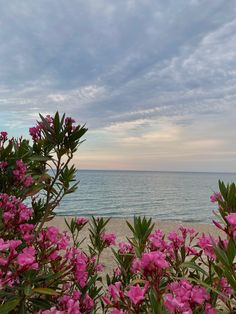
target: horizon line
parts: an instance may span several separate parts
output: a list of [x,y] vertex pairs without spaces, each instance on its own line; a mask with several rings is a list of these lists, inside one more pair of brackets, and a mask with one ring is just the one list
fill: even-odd
[[197,171],[179,170],[144,170],[126,169],[81,169],[77,168],[77,171],[102,171],[125,172],[153,172],[170,173],[203,173],[210,174],[208,173],[217,174],[236,174],[236,171],[231,172],[227,171]]

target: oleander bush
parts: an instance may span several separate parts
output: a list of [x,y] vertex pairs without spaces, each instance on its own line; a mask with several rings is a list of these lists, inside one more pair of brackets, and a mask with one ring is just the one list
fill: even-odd
[[[217,206],[216,218],[213,222],[216,228],[221,229],[221,236],[217,238],[211,235],[197,233],[194,229],[181,226],[176,230],[166,235],[160,230],[154,230],[155,226],[151,219],[134,217],[133,224],[127,223],[133,235],[124,242],[118,242],[115,235],[105,230],[110,219],[98,218],[74,218],[66,221],[67,231],[61,232],[55,227],[50,225],[50,221],[55,215],[54,211],[64,196],[75,191],[78,185],[76,178],[76,169],[72,163],[73,155],[83,141],[83,137],[87,130],[84,125],[77,125],[72,118],[56,113],[54,117],[48,116],[41,116],[35,127],[30,128],[31,141],[21,138],[9,138],[5,131],[0,132],[0,313],[76,314],[83,313],[110,313],[114,314],[143,313],[182,313],[186,314],[197,313],[213,314],[218,313],[236,313],[236,186],[219,182],[219,192],[212,194],[211,199]],[[112,250],[115,268],[112,272],[106,271],[106,265],[102,265],[102,252],[107,249]],[[89,232],[89,238],[85,239],[81,231],[86,227]]]

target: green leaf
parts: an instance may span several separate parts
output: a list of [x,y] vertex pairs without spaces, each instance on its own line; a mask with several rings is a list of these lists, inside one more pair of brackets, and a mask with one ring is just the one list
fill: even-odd
[[182,267],[191,268],[199,272],[200,272],[206,276],[208,276],[207,272],[199,266],[194,263],[190,262],[185,262],[181,264]]
[[32,289],[31,285],[28,285],[24,287],[24,293],[26,296],[30,296],[32,293]]
[[225,267],[230,268],[230,263],[227,256],[225,252],[217,246],[215,244],[214,249],[214,251],[216,255],[219,260]]
[[32,161],[46,161],[52,159],[48,156],[47,158],[46,156],[34,155],[35,156],[31,156],[30,159]]
[[236,290],[236,280],[234,279],[233,274],[229,271],[225,269],[224,270],[224,274],[232,288],[234,289],[235,292]]
[[20,302],[20,298],[16,298],[18,299],[14,299],[6,302],[2,305],[0,307],[0,312],[1,314],[5,314],[9,313],[9,312],[14,310],[19,304]]
[[53,120],[55,134],[57,138],[58,137],[60,129],[60,119],[59,114],[57,111],[56,113]]
[[226,254],[227,252],[228,259],[231,265],[233,262],[236,254],[236,250],[234,242],[232,239],[230,239],[227,247],[227,251]]
[[151,305],[154,314],[162,314],[163,312],[161,308],[161,306],[157,301],[155,297],[155,295],[152,289],[151,289],[149,293],[149,298]]
[[47,300],[40,299],[34,298],[32,298],[31,301],[33,305],[36,309],[41,309],[39,310],[45,309],[49,309],[51,307],[51,303]]
[[53,289],[49,288],[45,288],[41,287],[43,288],[35,288],[34,287],[33,292],[41,294],[50,295],[55,295],[59,294]]
[[221,194],[225,200],[226,198],[227,200],[227,189],[224,183],[224,182],[219,180],[218,182],[219,186],[219,191],[220,189]]

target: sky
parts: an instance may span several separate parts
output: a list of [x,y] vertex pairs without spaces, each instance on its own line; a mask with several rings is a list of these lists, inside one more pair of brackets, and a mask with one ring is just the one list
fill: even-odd
[[73,117],[81,124],[87,123],[88,131],[84,142],[74,160],[79,169],[101,169],[235,172],[236,164],[236,0],[68,0],[43,0],[37,1],[27,0],[0,0],[0,128],[15,136],[20,134],[28,137],[28,128],[34,125],[39,113],[44,114],[52,114],[58,111]]

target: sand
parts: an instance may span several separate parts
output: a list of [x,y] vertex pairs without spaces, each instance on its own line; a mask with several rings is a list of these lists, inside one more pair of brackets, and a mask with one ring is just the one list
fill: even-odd
[[[214,238],[221,234],[220,230],[218,229],[212,224],[187,223],[163,221],[159,220],[152,220],[156,223],[154,228],[163,230],[163,232],[167,233],[171,231],[176,230],[181,225],[188,227],[192,227],[201,234],[202,233],[211,234]],[[112,232],[116,234],[117,238],[117,242],[122,241],[126,241],[126,236],[131,236],[131,232],[126,223],[126,219],[124,219],[112,218],[107,225],[106,230],[108,232]],[[101,258],[101,262],[105,265],[105,272],[111,273],[112,269],[116,266],[113,259],[111,250],[109,248],[105,249],[104,253]],[[55,216],[53,220],[47,224],[57,227],[62,231],[67,230],[67,227],[64,220],[66,218],[69,222],[72,217]],[[88,225],[81,232],[81,238],[82,240],[85,236],[88,240]],[[82,245],[82,249],[86,250],[86,240]],[[132,219],[127,219],[132,225]]]
[[[188,227],[193,227],[197,231],[201,233],[202,232],[211,234],[212,236],[216,236],[220,234],[220,230],[216,228],[213,224],[186,223],[176,222],[170,221],[172,222],[161,220],[153,220],[155,223],[155,228],[158,229],[158,228],[162,230],[166,233],[175,230],[181,225]],[[133,220],[130,218],[128,219],[112,218],[109,222],[106,228],[108,232],[114,232],[117,236],[118,241],[125,241],[126,237],[131,235],[130,229],[128,227],[125,221],[128,220],[132,224]],[[67,229],[64,219],[66,218],[69,222],[72,217],[70,216],[55,216],[53,220],[49,222],[49,224],[58,227],[62,231]],[[85,227],[82,233],[83,237],[88,235],[88,229],[89,228]]]

